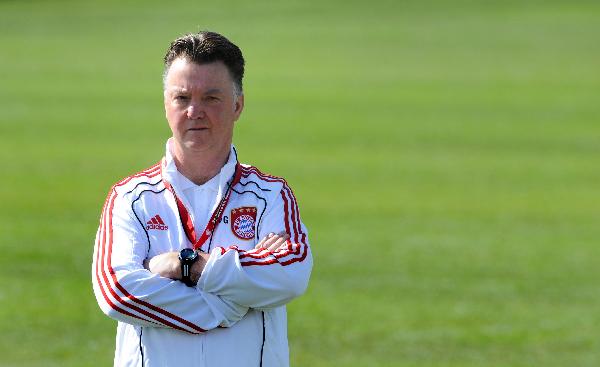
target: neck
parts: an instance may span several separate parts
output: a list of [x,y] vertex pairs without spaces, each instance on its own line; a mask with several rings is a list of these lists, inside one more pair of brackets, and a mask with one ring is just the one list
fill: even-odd
[[193,151],[179,146],[175,141],[172,147],[172,154],[178,171],[192,182],[198,185],[202,185],[217,175],[226,163],[230,152],[229,147],[220,151]]

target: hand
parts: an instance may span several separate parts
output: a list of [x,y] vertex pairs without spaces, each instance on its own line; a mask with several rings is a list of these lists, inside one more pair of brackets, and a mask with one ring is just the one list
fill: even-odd
[[281,232],[276,234],[270,233],[258,243],[255,247],[255,249],[259,249],[264,248],[271,252],[273,252],[283,247],[287,244],[287,240],[291,237],[287,233]]
[[[174,252],[169,252],[158,255],[148,260],[148,259],[144,261],[144,267],[150,271],[163,277],[175,280],[181,280],[181,263],[179,259],[179,251],[172,251]],[[190,270],[190,278],[192,282],[197,283],[207,262],[210,254],[202,252],[198,252],[199,258],[192,266]]]
[[160,276],[176,280],[181,280],[181,264],[179,258],[179,252],[174,251],[161,254],[151,258],[144,261],[144,267],[153,273],[160,275]]

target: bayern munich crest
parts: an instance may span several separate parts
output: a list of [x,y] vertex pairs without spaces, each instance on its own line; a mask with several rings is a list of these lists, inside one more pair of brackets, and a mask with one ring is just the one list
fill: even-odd
[[243,240],[249,240],[255,237],[255,226],[257,210],[256,207],[239,207],[241,208],[232,209],[231,212],[230,220],[232,232],[239,238]]

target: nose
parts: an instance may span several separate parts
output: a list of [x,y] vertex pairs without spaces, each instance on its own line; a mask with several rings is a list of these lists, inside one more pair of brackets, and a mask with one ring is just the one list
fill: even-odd
[[187,117],[192,120],[201,119],[205,118],[205,112],[203,108],[198,104],[193,103],[188,106],[187,111]]

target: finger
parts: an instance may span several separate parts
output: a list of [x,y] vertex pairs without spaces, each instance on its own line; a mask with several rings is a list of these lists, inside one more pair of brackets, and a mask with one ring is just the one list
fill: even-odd
[[281,248],[286,246],[287,240],[289,239],[289,235],[285,234],[284,236],[278,238],[278,240],[268,247],[268,250],[272,252],[277,250]]
[[264,238],[262,239],[256,244],[255,249],[258,249],[262,247],[266,239],[267,238]]
[[269,246],[268,250],[271,252],[275,252],[287,246],[287,240],[282,238],[280,240],[270,246]]
[[275,234],[271,232],[272,233],[267,234],[267,236],[260,240],[258,244],[255,247],[255,249],[259,249],[263,247],[265,247],[265,242]]
[[274,235],[267,239],[263,244],[263,248],[267,248],[269,247],[278,240],[279,240],[280,236],[278,234],[274,234]]

